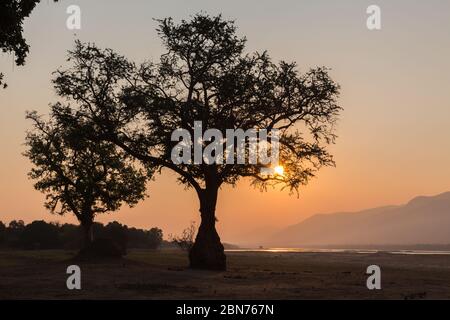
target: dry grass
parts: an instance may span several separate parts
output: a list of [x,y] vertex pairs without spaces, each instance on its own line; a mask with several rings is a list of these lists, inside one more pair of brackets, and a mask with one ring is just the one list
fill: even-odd
[[[81,264],[82,276],[82,290],[72,291],[66,289],[66,269],[74,252],[62,251],[0,251],[0,299],[260,299],[425,299],[429,298],[450,299],[450,256],[413,256],[384,254],[328,253],[228,253],[228,272],[214,272],[191,270],[187,268],[188,261],[185,253],[175,250],[152,251],[148,250],[134,250],[129,253],[126,259],[120,261],[85,264]],[[366,267],[372,264],[378,264],[382,270],[382,291],[370,291],[366,289]]]

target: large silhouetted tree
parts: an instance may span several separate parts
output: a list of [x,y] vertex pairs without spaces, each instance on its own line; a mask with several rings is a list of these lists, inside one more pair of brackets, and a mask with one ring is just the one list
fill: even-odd
[[[94,141],[82,139],[79,132],[75,133],[51,119],[46,122],[33,111],[26,116],[34,122],[34,129],[28,132],[26,140],[28,148],[25,154],[31,161],[34,166],[29,174],[31,178],[37,180],[34,186],[38,190],[46,194],[46,201],[45,206],[53,213],[63,215],[68,212],[72,212],[79,221],[85,232],[85,246],[93,241],[92,228],[94,219],[97,214],[118,210],[123,202],[132,206],[144,197],[146,175],[137,169],[129,158],[112,143],[103,141]],[[55,113],[63,107],[57,104],[52,107]]]
[[[327,68],[318,67],[300,74],[295,63],[274,63],[266,52],[250,54],[244,52],[245,40],[237,35],[234,22],[225,20],[220,16],[211,17],[205,14],[197,14],[190,20],[175,24],[171,18],[157,20],[160,26],[157,30],[166,50],[159,62],[148,62],[137,65],[109,49],[101,50],[94,45],[77,42],[74,50],[69,53],[70,68],[56,72],[54,82],[58,95],[67,99],[67,107],[59,109],[55,115],[64,126],[91,133],[90,139],[112,142],[128,154],[138,159],[154,174],[166,167],[178,174],[180,183],[195,190],[199,198],[201,221],[195,242],[190,252],[190,267],[222,270],[226,268],[226,259],[223,247],[215,227],[216,221],[215,213],[219,190],[225,184],[235,185],[242,177],[248,177],[261,188],[279,184],[295,192],[310,179],[320,167],[335,164],[325,147],[335,141],[334,126],[341,109],[337,102],[340,87],[329,77]],[[203,131],[213,128],[218,129],[225,137],[226,129],[280,129],[280,161],[285,170],[284,174],[261,174],[262,164],[175,164],[171,158],[171,150],[177,142],[171,141],[172,131],[182,128],[194,133],[194,121],[201,121]]]
[[[41,0],[0,0],[0,47],[3,52],[8,53],[13,53],[15,57],[15,64],[18,66],[24,65],[26,57],[29,51],[29,46],[26,42],[23,36],[23,22],[25,18],[29,17],[36,5]],[[7,86],[3,81],[3,74],[0,72],[0,85]]]

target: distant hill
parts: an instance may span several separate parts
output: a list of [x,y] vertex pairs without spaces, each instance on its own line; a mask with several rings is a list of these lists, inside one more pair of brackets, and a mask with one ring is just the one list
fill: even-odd
[[387,206],[350,213],[317,214],[297,224],[286,228],[266,240],[272,246],[295,246],[302,247],[306,246],[371,245],[384,245],[401,244],[405,245],[426,244],[450,244],[450,191],[439,195],[430,197],[420,196],[401,206]]

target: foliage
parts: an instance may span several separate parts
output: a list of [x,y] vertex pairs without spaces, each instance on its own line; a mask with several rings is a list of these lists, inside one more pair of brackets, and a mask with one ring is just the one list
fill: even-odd
[[[31,250],[38,249],[80,249],[82,242],[82,231],[80,227],[72,224],[66,224],[50,223],[43,221],[35,221],[26,225],[21,221],[13,221],[6,227],[0,220],[0,247]],[[110,240],[123,250],[127,248],[156,249],[163,244],[163,233],[161,229],[157,228],[151,228],[147,230],[132,228],[114,221],[106,225],[99,223],[95,223],[94,228],[94,232],[97,238]]]
[[[36,5],[41,0],[2,0],[0,3],[0,47],[3,52],[8,53],[13,53],[15,56],[15,63],[19,66],[24,65],[26,57],[29,51],[29,46],[23,37],[23,22],[25,18],[29,17]],[[3,78],[3,74],[0,73],[0,85],[6,88],[6,84],[2,83]]]
[[182,235],[178,236],[169,235],[169,239],[170,241],[181,249],[189,252],[193,246],[197,227],[195,222],[193,221],[192,221],[189,227],[183,230]]
[[[152,173],[165,167],[178,173],[180,182],[201,192],[207,183],[219,188],[223,183],[234,184],[242,177],[251,177],[254,183],[264,189],[269,185],[280,184],[294,191],[307,182],[321,166],[334,165],[332,157],[326,150],[326,145],[335,142],[334,126],[341,107],[336,103],[340,87],[328,76],[328,69],[321,67],[312,69],[301,75],[295,63],[282,62],[275,64],[266,52],[250,54],[244,53],[245,39],[236,36],[236,28],[233,22],[223,20],[221,16],[212,17],[198,13],[189,21],[183,21],[177,26],[171,18],[160,20],[158,32],[166,49],[158,63],[148,62],[137,65],[109,49],[101,50],[94,45],[77,42],[74,50],[68,53],[72,68],[57,71],[54,82],[58,94],[72,102],[70,107],[59,109],[55,116],[70,126],[78,126],[81,119],[92,126],[91,133],[98,133],[97,137],[113,142],[131,155],[143,161]],[[194,121],[202,121],[203,130],[217,128],[225,137],[226,129],[281,129],[281,148],[280,155],[286,174],[282,176],[265,176],[260,174],[261,165],[222,165],[188,164],[174,165],[171,159],[171,151],[174,145],[170,136],[175,129],[184,128],[193,133]]]
[[33,222],[25,226],[21,234],[19,243],[21,248],[28,249],[53,249],[57,248],[60,244],[59,237],[59,229],[57,225],[44,222],[46,221],[33,221]]
[[[107,142],[84,139],[82,132],[74,132],[51,119],[47,122],[44,121],[34,111],[26,116],[34,122],[34,130],[28,132],[26,139],[28,150],[24,153],[34,165],[29,175],[33,179],[38,181],[34,184],[36,189],[46,194],[46,200],[45,207],[53,213],[62,215],[71,211],[82,224],[91,225],[94,218],[97,214],[118,210],[124,202],[132,206],[144,197],[146,177],[140,170],[136,169],[132,161],[121,152],[112,144]],[[54,105],[56,110],[60,105]]]

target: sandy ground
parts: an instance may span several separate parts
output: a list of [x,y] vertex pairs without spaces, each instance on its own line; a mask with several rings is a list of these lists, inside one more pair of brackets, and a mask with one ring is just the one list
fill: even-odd
[[[185,253],[173,250],[154,251],[146,250],[136,250],[130,252],[124,261],[84,264],[80,264],[82,275],[82,290],[70,290],[66,289],[66,267],[74,263],[69,260],[74,253],[66,251],[0,251],[0,299],[450,299],[450,255],[397,255],[385,253],[368,254],[348,253],[259,253],[240,252],[227,253],[229,269],[225,272],[198,271],[187,269],[187,258]],[[369,291],[366,286],[366,267],[373,264],[380,265],[382,272],[382,291]]]

